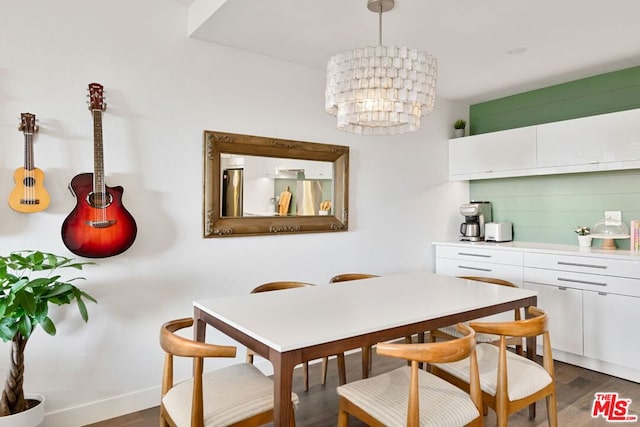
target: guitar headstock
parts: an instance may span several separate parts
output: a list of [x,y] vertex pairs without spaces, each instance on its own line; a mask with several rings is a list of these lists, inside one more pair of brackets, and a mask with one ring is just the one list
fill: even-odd
[[28,135],[31,135],[37,132],[38,128],[36,124],[36,118],[35,114],[29,113],[21,113],[20,120],[18,127],[19,131],[21,131]]
[[90,83],[88,86],[89,96],[89,102],[88,102],[90,110],[95,110],[106,111],[106,102],[105,102],[103,86],[98,83]]

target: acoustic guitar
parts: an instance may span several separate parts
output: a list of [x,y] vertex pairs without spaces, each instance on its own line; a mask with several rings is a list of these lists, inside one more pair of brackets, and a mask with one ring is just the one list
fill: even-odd
[[69,185],[69,189],[76,199],[76,206],[64,221],[61,230],[63,242],[70,251],[79,256],[91,258],[102,258],[117,255],[127,250],[135,240],[137,232],[137,227],[134,218],[126,209],[122,203],[123,188],[119,186],[113,187],[106,186],[104,173],[102,125],[102,113],[107,108],[104,100],[103,85],[96,83],[89,83],[89,105],[93,118],[94,152],[94,172],[78,174],[72,180]]
[[24,147],[24,167],[16,169],[14,176],[15,186],[9,195],[8,201],[11,208],[17,212],[26,213],[32,213],[45,210],[50,205],[50,197],[44,186],[44,174],[42,170],[34,166],[34,160],[33,139],[34,135],[37,131],[36,116],[30,113],[22,113],[20,123],[18,129],[24,133],[25,146]]

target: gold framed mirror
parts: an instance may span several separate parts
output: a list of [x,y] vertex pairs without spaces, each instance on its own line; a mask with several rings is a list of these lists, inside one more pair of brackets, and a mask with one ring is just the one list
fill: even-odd
[[348,201],[349,147],[336,145],[264,137],[205,130],[203,137],[203,234],[205,238],[348,231]]

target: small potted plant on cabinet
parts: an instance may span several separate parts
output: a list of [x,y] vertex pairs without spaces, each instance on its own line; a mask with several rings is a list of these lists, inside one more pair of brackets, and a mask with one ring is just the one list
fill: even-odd
[[590,228],[585,226],[578,226],[575,230],[575,232],[578,236],[579,247],[590,247],[592,242],[592,236],[590,236]]
[[17,251],[5,256],[0,256],[0,338],[5,342],[11,342],[11,358],[6,380],[0,401],[0,426],[27,426],[32,427],[40,424],[44,416],[44,405],[42,396],[34,394],[25,396],[23,389],[24,373],[24,355],[27,342],[34,330],[39,326],[49,335],[56,335],[56,329],[53,321],[48,315],[49,304],[63,305],[75,302],[82,318],[86,323],[88,316],[85,301],[97,302],[94,298],[71,283],[82,278],[62,279],[56,270],[69,268],[80,270],[91,262],[76,262],[72,259],[50,253],[35,251]]
[[454,134],[456,138],[459,137],[464,137],[465,135],[466,121],[462,119],[459,119],[454,122]]

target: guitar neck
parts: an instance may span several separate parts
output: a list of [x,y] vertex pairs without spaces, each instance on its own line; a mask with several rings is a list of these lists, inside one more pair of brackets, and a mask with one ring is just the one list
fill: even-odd
[[33,139],[33,133],[24,133],[25,140],[25,144],[24,151],[25,149],[24,157],[25,161],[24,162],[24,168],[31,171],[35,168],[34,163]]
[[97,109],[92,109],[93,117],[94,139],[94,170],[93,179],[94,193],[99,194],[103,194],[106,192],[104,176],[103,149],[102,124],[102,111]]

